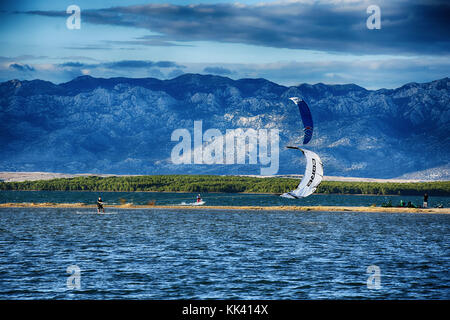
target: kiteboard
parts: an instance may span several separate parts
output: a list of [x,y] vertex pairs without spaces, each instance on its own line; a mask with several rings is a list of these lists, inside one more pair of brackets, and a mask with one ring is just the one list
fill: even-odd
[[197,202],[189,203],[183,202],[179,205],[188,206],[200,206],[205,204],[205,201],[199,201],[201,202]]
[[114,215],[118,213],[119,212],[107,212],[103,213],[103,212],[98,213],[97,211],[92,212],[90,211],[77,211],[73,213],[77,214],[81,214],[94,215]]

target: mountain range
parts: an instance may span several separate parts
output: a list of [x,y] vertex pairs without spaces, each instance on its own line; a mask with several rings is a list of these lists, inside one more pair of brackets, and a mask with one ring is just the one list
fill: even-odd
[[232,128],[278,129],[280,134],[279,174],[303,174],[304,161],[299,153],[283,147],[289,145],[302,146],[302,122],[297,108],[288,97],[302,97],[310,107],[314,122],[313,138],[306,148],[319,154],[323,162],[325,175],[382,178],[396,178],[450,180],[450,79],[446,78],[426,83],[409,83],[395,89],[368,90],[354,84],[337,85],[315,84],[303,84],[287,87],[262,79],[242,79],[238,80],[212,75],[185,74],[170,80],[161,80],[153,78],[98,78],[82,76],[60,85],[41,80],[24,81],[12,80],[0,83],[0,171],[38,171],[72,173],[84,172],[122,174],[259,174],[261,165],[249,164],[217,165],[195,164],[177,165],[171,161],[171,152],[177,142],[171,141],[171,134],[175,129],[186,128],[193,134],[194,121],[202,120],[204,131],[210,128],[217,128],[223,133]]

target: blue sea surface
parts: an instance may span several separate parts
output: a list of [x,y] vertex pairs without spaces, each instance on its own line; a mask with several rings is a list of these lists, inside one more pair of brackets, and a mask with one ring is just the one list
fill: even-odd
[[[450,299],[450,255],[449,249],[450,215],[438,214],[396,213],[267,211],[156,209],[124,209],[108,208],[106,215],[98,214],[91,208],[0,208],[0,299]],[[67,272],[67,268],[74,265],[79,268],[80,289],[73,289],[66,283],[73,275]],[[379,267],[379,290],[368,286],[367,281],[374,275],[367,272],[369,266]]]

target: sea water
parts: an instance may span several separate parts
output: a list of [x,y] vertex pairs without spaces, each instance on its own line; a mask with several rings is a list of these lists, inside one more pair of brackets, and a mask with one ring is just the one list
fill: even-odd
[[[109,215],[95,214],[96,208],[0,208],[0,299],[237,299],[450,299],[450,215],[438,214],[396,213],[268,211],[153,209],[128,210],[112,208],[108,209]],[[370,270],[379,270],[376,275]]]
[[[423,196],[387,196],[365,195],[330,195],[314,194],[306,198],[291,200],[272,194],[217,193],[201,193],[202,199],[206,202],[204,206],[315,206],[319,205],[326,206],[370,206],[374,204],[380,206],[384,203],[392,202],[392,205],[399,205],[401,199],[406,203],[410,201],[416,205],[422,205],[423,200]],[[0,203],[5,203],[12,202],[16,203],[27,202],[41,203],[45,202],[64,203],[76,203],[95,204],[100,195],[107,205],[115,205],[120,204],[122,199],[129,203],[139,205],[143,205],[154,200],[156,205],[178,205],[182,203],[190,203],[196,201],[197,193],[141,192],[112,192],[68,191],[0,191]],[[450,197],[439,197],[430,195],[428,202],[428,207],[434,207],[442,204],[446,208],[450,207]]]

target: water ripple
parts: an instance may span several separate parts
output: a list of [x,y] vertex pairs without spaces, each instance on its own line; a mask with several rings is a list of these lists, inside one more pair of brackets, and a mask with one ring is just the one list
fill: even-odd
[[[363,213],[260,212],[168,210],[118,210],[116,215],[102,216],[76,213],[88,209],[16,208],[1,208],[0,213],[0,299],[274,299],[450,299],[449,215]],[[371,265],[379,266],[381,273],[381,289],[375,290],[367,288],[367,268]],[[81,270],[80,290],[67,289],[67,268],[76,264]]]

